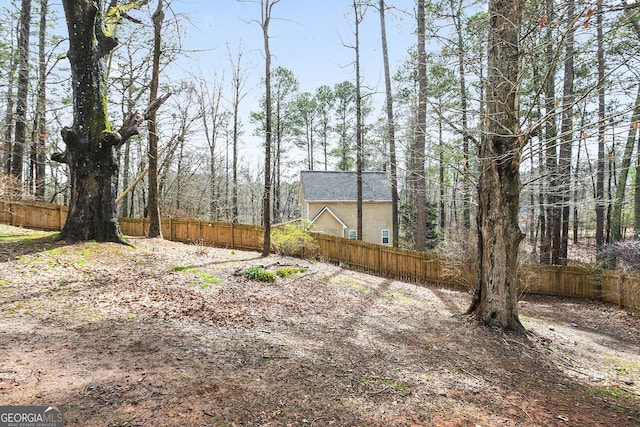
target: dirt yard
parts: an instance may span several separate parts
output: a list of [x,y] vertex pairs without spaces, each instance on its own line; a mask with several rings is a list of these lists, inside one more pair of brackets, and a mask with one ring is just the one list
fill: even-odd
[[[136,248],[113,244],[54,244],[49,234],[0,225],[0,405],[35,405],[64,404],[66,425],[105,426],[640,426],[640,320],[635,316],[596,302],[530,296],[521,302],[521,318],[530,334],[522,338],[486,328],[462,314],[471,298],[467,293],[439,287],[419,286],[375,277],[324,263],[273,256],[264,260],[254,253],[143,239],[130,239]],[[253,265],[264,265],[270,272],[289,265],[303,270],[269,284],[251,280],[238,273]]]

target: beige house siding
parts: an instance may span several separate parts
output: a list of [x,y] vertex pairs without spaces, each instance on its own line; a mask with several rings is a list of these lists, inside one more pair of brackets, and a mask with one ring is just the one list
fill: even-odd
[[[305,219],[313,220],[316,216],[324,207],[328,207],[347,227],[343,235],[342,228],[342,224],[338,221],[327,211],[323,212],[311,226],[312,231],[343,237],[348,237],[348,230],[357,230],[357,204],[354,202],[306,202],[303,210],[305,214]],[[390,202],[363,202],[363,240],[369,242],[378,244],[382,243],[382,230],[389,230],[389,243],[393,242],[392,229],[392,211]]]

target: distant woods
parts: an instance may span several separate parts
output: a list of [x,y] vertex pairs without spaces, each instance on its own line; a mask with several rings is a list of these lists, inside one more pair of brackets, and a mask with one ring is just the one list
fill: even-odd
[[[357,78],[355,62],[351,79],[328,81],[311,90],[304,90],[305,74],[282,62],[274,51],[270,68],[270,139],[264,88],[249,84],[254,65],[247,60],[247,51],[264,47],[261,32],[249,25],[241,49],[228,49],[228,64],[218,69],[198,70],[192,53],[182,48],[189,17],[173,16],[169,2],[165,2],[160,49],[154,50],[154,15],[159,2],[141,2],[140,9],[123,10],[114,29],[119,46],[104,55],[105,89],[110,125],[116,130],[132,112],[145,110],[153,91],[173,94],[157,112],[151,138],[146,127],[115,151],[117,209],[119,216],[149,216],[149,206],[157,204],[160,215],[257,224],[264,223],[265,168],[269,176],[269,220],[275,224],[297,219],[298,170],[356,170],[359,162],[363,171],[386,171],[394,182],[399,247],[474,252],[480,203],[478,188],[485,171],[481,147],[491,133],[513,136],[518,153],[493,160],[510,163],[520,176],[517,224],[525,236],[521,245],[526,261],[553,264],[573,263],[572,248],[580,247],[603,263],[613,263],[612,243],[637,238],[640,233],[640,158],[638,154],[640,31],[637,4],[540,0],[519,4],[522,16],[518,30],[520,70],[512,92],[516,126],[488,129],[494,118],[489,115],[492,91],[489,65],[495,50],[489,44],[490,22],[485,5],[460,0],[420,1],[405,11],[393,1],[358,2],[358,9],[346,0],[337,12],[353,27],[356,12],[367,25],[415,26],[415,44],[400,63],[387,63],[388,80],[365,72]],[[61,11],[45,0],[20,0],[0,10],[0,165],[4,176],[23,197],[68,204],[71,199],[69,165],[51,160],[51,154],[66,151],[60,130],[71,124],[73,103],[66,35]],[[296,17],[286,16],[284,4],[277,4],[271,26],[282,34]],[[383,37],[386,46],[359,51],[363,55],[399,56],[392,37]],[[174,63],[191,72],[179,78],[167,71]],[[260,19],[257,8],[253,16],[240,17],[247,22]],[[149,167],[157,197],[149,192]],[[269,144],[270,162],[264,162],[266,140]],[[159,86],[154,87],[154,67]]]

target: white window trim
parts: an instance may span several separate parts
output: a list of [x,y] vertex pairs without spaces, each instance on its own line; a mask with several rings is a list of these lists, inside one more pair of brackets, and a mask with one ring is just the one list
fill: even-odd
[[[391,237],[390,230],[386,229],[383,229],[382,231],[381,229],[381,244],[386,245],[390,245],[391,242],[390,235]],[[386,237],[387,241],[386,243],[384,242],[385,238],[385,231],[387,235]]]

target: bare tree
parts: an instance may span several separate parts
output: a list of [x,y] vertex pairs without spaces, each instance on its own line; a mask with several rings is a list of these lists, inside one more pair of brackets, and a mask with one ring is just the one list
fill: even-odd
[[387,41],[385,13],[385,0],[379,0],[379,10],[384,71],[385,79],[386,106],[387,120],[386,137],[388,141],[389,151],[389,162],[391,186],[392,210],[392,222],[393,246],[397,247],[399,243],[398,199],[397,164],[395,140],[395,121],[393,109],[393,97],[391,85],[391,79]]
[[242,71],[241,63],[242,59],[242,52],[239,50],[235,64],[232,60],[232,121],[233,121],[232,136],[232,203],[231,210],[232,214],[231,218],[232,222],[237,223],[239,216],[239,209],[238,205],[239,201],[238,190],[238,154],[240,139],[242,125],[240,121],[239,108],[241,102],[247,94],[244,89],[246,80]]
[[[157,115],[155,110],[150,113],[148,123],[148,151],[149,173],[148,179],[149,191],[148,205],[149,223],[149,229],[147,235],[150,238],[162,237],[160,218],[158,190],[158,138]],[[152,17],[154,32],[152,72],[150,90],[150,102],[156,99],[158,94],[161,48],[161,36],[162,24],[164,19],[163,0],[158,0],[157,7]]]
[[47,26],[48,0],[40,0],[40,14],[38,48],[38,74],[35,116],[33,130],[34,135],[31,153],[31,162],[30,175],[32,183],[31,188],[38,200],[44,200],[45,196],[46,142],[47,137],[46,116],[46,79],[47,75],[46,68],[46,42]]
[[603,16],[604,12],[603,7],[603,0],[597,0],[597,10],[596,14],[597,26],[597,56],[598,78],[597,86],[598,88],[598,150],[596,180],[596,205],[595,209],[596,217],[596,254],[601,253],[605,242],[604,238],[605,214],[604,186],[605,168],[605,137],[606,125],[605,116],[606,112],[605,95],[605,68],[604,45]]
[[31,10],[31,0],[22,0],[18,38],[18,78],[15,129],[15,138],[13,146],[11,161],[11,174],[20,181],[22,181],[23,167],[23,155],[26,142],[27,126],[27,104],[29,81],[29,45]]
[[264,182],[263,207],[263,220],[264,232],[262,256],[267,257],[270,253],[270,237],[271,227],[270,208],[271,186],[271,155],[272,133],[272,111],[271,88],[271,55],[269,41],[269,26],[271,19],[273,7],[281,0],[260,0],[261,12],[261,18],[260,25],[263,32],[265,63],[265,159]]
[[425,31],[425,0],[417,0],[417,32],[418,62],[417,66],[418,70],[418,103],[417,122],[415,126],[415,138],[412,151],[413,161],[413,168],[411,172],[411,178],[415,192],[414,201],[414,207],[416,214],[416,249],[423,252],[426,248],[426,185],[424,173],[425,169],[426,120],[427,88],[427,59],[425,43],[426,34]]
[[363,213],[363,184],[362,180],[363,166],[363,143],[362,120],[362,103],[360,65],[360,42],[359,29],[364,17],[362,6],[353,0],[355,43],[354,49],[355,53],[355,67],[356,81],[355,85],[356,91],[356,168],[357,194],[357,240],[362,240],[363,224],[362,225]]

